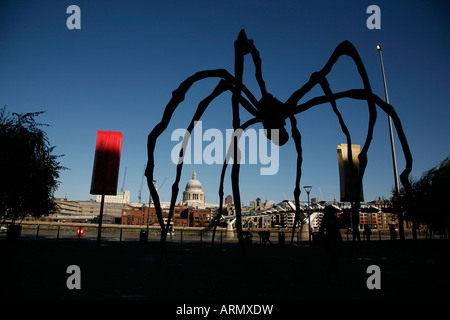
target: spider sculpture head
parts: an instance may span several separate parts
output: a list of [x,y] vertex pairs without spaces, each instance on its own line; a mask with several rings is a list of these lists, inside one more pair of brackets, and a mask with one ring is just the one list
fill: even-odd
[[275,145],[282,146],[289,140],[289,136],[285,128],[286,123],[285,120],[284,112],[282,112],[284,108],[284,104],[270,94],[265,93],[259,102],[259,105],[264,129],[266,129],[264,132],[267,138],[271,140]]

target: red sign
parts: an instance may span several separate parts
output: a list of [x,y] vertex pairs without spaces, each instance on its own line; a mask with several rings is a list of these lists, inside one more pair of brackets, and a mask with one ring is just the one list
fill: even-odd
[[77,228],[77,235],[83,235],[84,231],[84,228]]
[[104,131],[97,131],[97,136],[95,157],[90,194],[109,195],[116,195],[117,189],[122,141],[122,132]]

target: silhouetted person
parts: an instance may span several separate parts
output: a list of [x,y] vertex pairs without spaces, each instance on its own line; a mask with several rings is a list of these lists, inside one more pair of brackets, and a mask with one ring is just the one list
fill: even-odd
[[253,237],[251,233],[247,231],[243,231],[242,234],[244,238],[244,242],[248,244],[252,244],[252,237]]
[[395,227],[396,226],[392,225],[390,227],[390,232],[391,240],[396,240],[397,235],[396,232]]
[[260,242],[262,242],[262,244],[266,245],[267,243],[268,242],[271,246],[272,244],[269,238],[270,237],[270,233],[267,231],[261,231],[257,233],[260,235]]
[[341,285],[341,282],[339,270],[339,257],[342,253],[342,238],[340,233],[341,221],[337,218],[336,213],[336,209],[332,206],[327,206],[324,210],[324,214],[319,232],[324,239],[323,243],[326,247],[327,251],[330,255],[330,262],[327,268],[326,273],[326,278],[329,283],[331,273],[333,273],[338,284]]
[[371,231],[371,230],[370,226],[366,224],[365,226],[364,224],[364,233],[367,239],[367,241],[370,241]]

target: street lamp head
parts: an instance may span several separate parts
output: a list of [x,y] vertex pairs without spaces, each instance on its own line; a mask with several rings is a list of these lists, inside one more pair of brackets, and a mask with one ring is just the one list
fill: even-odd
[[381,45],[377,45],[377,47],[376,47],[378,51],[381,51]]
[[312,186],[304,186],[305,191],[309,194],[312,188]]

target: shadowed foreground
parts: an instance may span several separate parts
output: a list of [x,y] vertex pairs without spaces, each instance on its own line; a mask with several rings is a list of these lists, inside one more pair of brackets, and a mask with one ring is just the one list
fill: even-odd
[[[160,262],[160,243],[106,243],[99,246],[94,242],[81,241],[22,240],[16,245],[9,245],[4,241],[0,242],[2,257],[0,266],[1,282],[1,299],[78,299],[175,300],[186,301],[199,299],[206,300],[254,300],[319,299],[335,298],[340,299],[449,299],[450,277],[449,241],[439,240],[419,241],[416,260],[411,241],[400,242],[378,241],[363,244],[364,259],[360,258],[357,246],[347,242],[340,264],[343,286],[327,283],[325,273],[329,258],[324,249],[316,246],[248,246],[249,271],[245,273],[240,248],[235,245],[212,246],[204,244],[168,245],[164,261]],[[366,272],[369,265],[378,265],[381,270],[381,290],[369,290],[365,283],[369,276]],[[65,272],[70,265],[78,265],[81,270],[81,290],[69,290],[65,283],[70,275]]]

